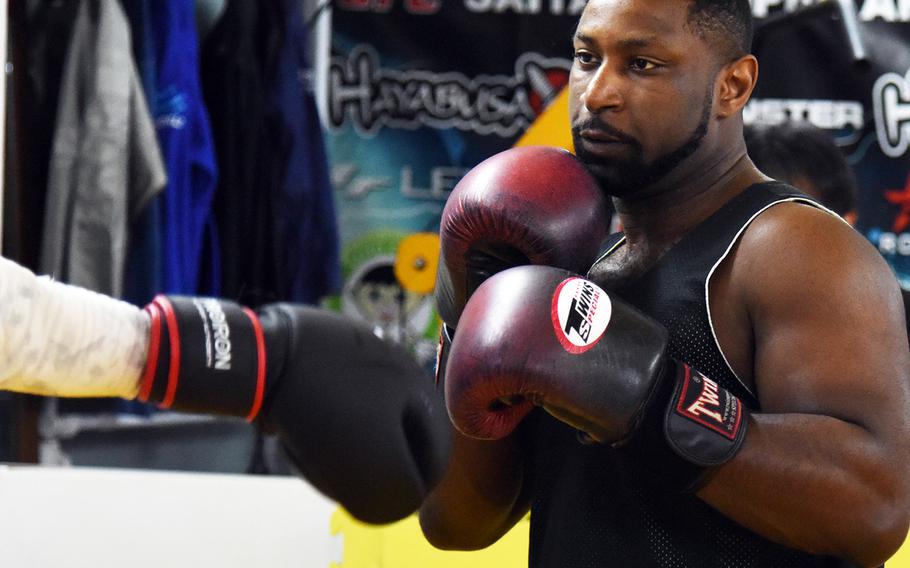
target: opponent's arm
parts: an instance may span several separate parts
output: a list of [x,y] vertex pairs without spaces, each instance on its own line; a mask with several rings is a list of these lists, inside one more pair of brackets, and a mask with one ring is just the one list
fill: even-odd
[[797,205],[781,205],[765,213],[746,231],[735,255],[727,262],[717,292],[740,297],[754,332],[754,382],[763,411],[752,415],[743,448],[698,495],[729,517],[769,538],[811,552],[845,557],[864,565],[878,565],[896,551],[906,536],[910,504],[910,361],[899,288],[889,268],[865,240],[846,225],[821,212]]
[[162,295],[143,310],[102,295],[40,277],[4,258],[0,261],[0,389],[54,396],[114,396],[145,401],[176,410],[243,417],[278,433],[290,457],[313,486],[345,506],[355,517],[368,522],[389,522],[412,514],[441,475],[448,457],[449,438],[446,412],[430,378],[405,350],[376,338],[366,326],[325,310],[290,304],[271,304],[254,312],[227,300]]
[[146,360],[150,325],[148,316],[137,307],[82,288],[64,285],[47,277],[39,277],[23,267],[0,256],[0,380],[0,389],[49,396],[78,397],[117,397],[132,399],[138,395],[141,374]]

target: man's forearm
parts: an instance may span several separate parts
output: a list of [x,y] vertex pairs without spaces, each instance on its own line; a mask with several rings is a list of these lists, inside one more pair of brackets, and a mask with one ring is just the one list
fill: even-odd
[[457,550],[471,550],[483,548],[494,543],[528,512],[530,487],[524,471],[525,466],[522,451],[514,437],[495,442],[475,440],[464,436],[455,431],[453,441],[453,453],[443,480],[425,500],[420,511],[420,522],[426,538],[437,548]]
[[[902,543],[907,531],[908,499],[900,471],[892,466],[906,462],[905,446],[890,447],[863,427],[827,416],[803,414],[755,414],[746,441],[738,456],[722,467],[708,485],[698,493],[701,498],[732,519],[771,540],[813,553],[845,557],[862,565],[877,566],[886,560]],[[844,523],[845,512],[849,512],[852,522]]]

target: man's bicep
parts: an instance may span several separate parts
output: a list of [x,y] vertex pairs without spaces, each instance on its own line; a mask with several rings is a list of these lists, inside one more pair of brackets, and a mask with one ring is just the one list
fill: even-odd
[[810,217],[806,238],[787,247],[777,247],[774,255],[767,254],[761,277],[755,282],[750,309],[755,344],[754,359],[755,384],[763,412],[823,414],[874,429],[883,412],[907,410],[910,356],[898,286],[890,270],[878,254],[858,235],[846,227],[829,226],[829,234],[822,234],[825,224],[815,228]]

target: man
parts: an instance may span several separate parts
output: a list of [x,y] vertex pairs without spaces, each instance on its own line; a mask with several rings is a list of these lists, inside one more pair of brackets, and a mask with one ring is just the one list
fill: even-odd
[[[420,509],[426,538],[441,548],[470,549],[489,546],[531,510],[530,565],[567,567],[638,566],[874,566],[882,563],[904,542],[910,510],[908,446],[910,442],[910,360],[898,285],[878,253],[847,225],[782,184],[769,183],[746,156],[741,114],[758,77],[757,61],[748,52],[752,36],[748,0],[591,0],[583,11],[573,40],[575,57],[570,79],[570,114],[577,154],[613,201],[626,233],[610,242],[583,280],[543,266],[508,268],[475,287],[464,308],[442,305],[455,329],[444,373],[448,410],[459,430],[447,474]],[[612,303],[612,316],[588,310],[593,342],[554,345],[539,338],[569,329],[561,315],[564,285],[581,290],[573,301]],[[696,375],[706,398],[682,405]],[[708,399],[716,404],[718,421],[710,422]]]

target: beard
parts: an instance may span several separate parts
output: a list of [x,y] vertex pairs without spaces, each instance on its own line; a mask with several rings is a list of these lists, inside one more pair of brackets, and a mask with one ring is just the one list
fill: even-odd
[[[577,157],[588,169],[599,183],[601,188],[606,194],[618,197],[630,195],[661,180],[698,149],[707,133],[713,102],[713,85],[711,85],[704,102],[699,122],[689,137],[676,148],[657,157],[649,163],[645,161],[642,145],[637,139],[602,121],[596,116],[572,127],[572,135]],[[581,142],[580,132],[585,130],[596,130],[606,134],[631,148],[631,157],[624,159],[606,158],[587,151]]]

